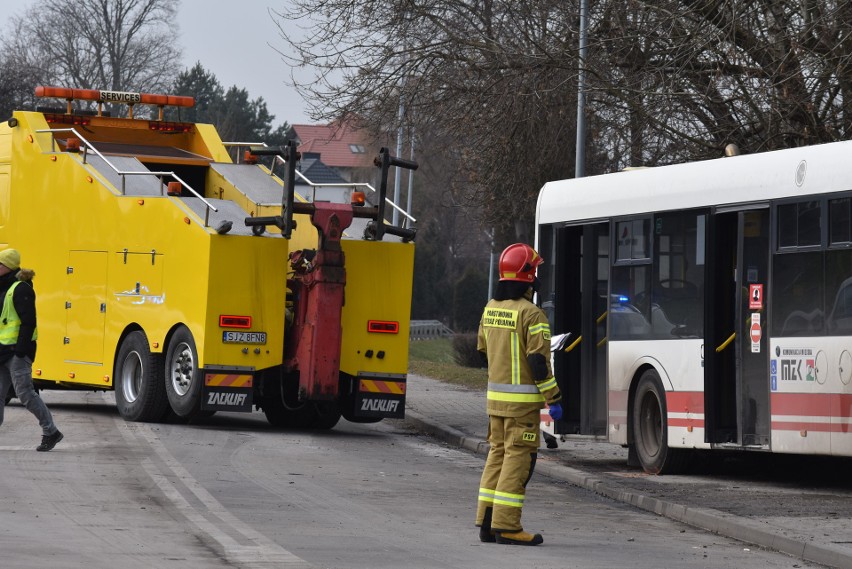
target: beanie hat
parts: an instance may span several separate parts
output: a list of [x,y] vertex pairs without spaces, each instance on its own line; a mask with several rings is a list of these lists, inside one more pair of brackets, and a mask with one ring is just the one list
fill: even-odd
[[11,248],[0,251],[0,264],[5,266],[12,270],[18,270],[20,267],[21,258],[20,257],[20,253],[16,250]]

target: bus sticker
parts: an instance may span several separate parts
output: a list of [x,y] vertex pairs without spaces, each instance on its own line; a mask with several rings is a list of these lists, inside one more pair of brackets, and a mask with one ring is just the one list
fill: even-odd
[[749,284],[749,310],[763,310],[763,284]]
[[815,349],[811,348],[781,348],[781,355],[780,364],[782,381],[804,381],[811,382],[815,380]]

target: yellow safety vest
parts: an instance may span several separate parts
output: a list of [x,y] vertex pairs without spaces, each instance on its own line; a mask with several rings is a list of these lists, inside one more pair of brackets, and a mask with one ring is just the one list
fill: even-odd
[[[14,291],[17,286],[21,284],[21,281],[15,281],[9,288],[5,296],[2,311],[0,311],[0,344],[5,345],[12,345],[17,343],[19,333],[21,325],[21,320],[14,306],[13,297]],[[37,340],[37,327],[33,332],[32,340]]]

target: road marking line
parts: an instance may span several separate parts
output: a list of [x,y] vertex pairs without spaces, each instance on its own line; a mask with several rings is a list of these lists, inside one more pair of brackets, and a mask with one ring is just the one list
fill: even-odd
[[[145,440],[164,464],[164,468],[158,466],[149,458],[143,459],[142,466],[158,487],[172,503],[187,519],[221,546],[223,553],[228,560],[247,569],[271,567],[285,567],[295,569],[310,569],[314,567],[255,530],[231,513],[194,478],[165,447],[148,425],[136,423],[132,427],[120,418],[116,418],[120,433],[129,443],[136,444],[139,437]],[[230,530],[242,536],[254,545],[242,545],[208,519],[182,495],[176,485],[177,480],[201,502],[204,509],[217,518]]]

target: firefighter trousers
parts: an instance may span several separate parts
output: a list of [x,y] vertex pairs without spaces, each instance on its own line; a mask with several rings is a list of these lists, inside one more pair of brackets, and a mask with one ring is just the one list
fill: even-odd
[[476,519],[476,525],[481,527],[487,508],[493,507],[491,526],[494,531],[513,532],[522,530],[521,515],[524,502],[526,486],[533,473],[539,443],[540,421],[540,410],[537,409],[520,417],[490,416],[488,440],[490,447],[480,484],[478,505]]

